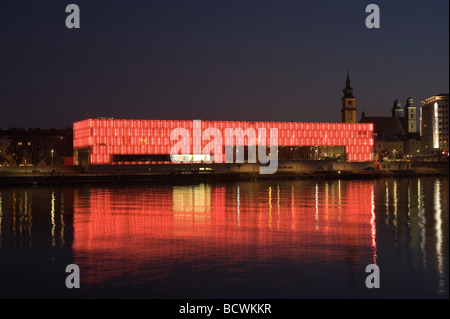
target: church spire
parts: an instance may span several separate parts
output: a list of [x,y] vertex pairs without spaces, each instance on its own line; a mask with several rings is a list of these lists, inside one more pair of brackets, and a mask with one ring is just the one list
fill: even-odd
[[346,86],[344,90],[343,89],[344,97],[345,98],[354,98],[353,93],[353,88],[351,87],[351,83],[349,71],[348,69],[347,71]]
[[344,90],[343,89],[344,97],[340,100],[342,100],[342,107],[341,111],[342,117],[342,123],[356,123],[356,110],[355,99],[356,99],[353,95],[353,89],[351,86],[350,75],[348,69],[347,71],[346,86]]

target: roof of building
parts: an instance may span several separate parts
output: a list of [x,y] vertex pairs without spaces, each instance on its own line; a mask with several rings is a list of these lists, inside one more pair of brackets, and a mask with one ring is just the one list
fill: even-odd
[[406,108],[415,107],[413,98],[409,97],[407,100],[405,107]]
[[347,71],[346,86],[343,91],[344,95],[343,99],[344,98],[355,98],[353,94],[353,88],[351,87],[351,83],[350,78],[349,71]]
[[448,100],[449,94],[447,93],[440,93],[442,94],[435,95],[427,98],[421,101],[423,105],[423,107],[429,107],[429,106],[436,101],[442,101],[447,102]]
[[395,117],[367,117],[363,116],[359,123],[373,123],[374,127],[374,131],[377,135],[377,139],[392,139],[403,138],[405,132],[402,124],[399,118]]
[[396,133],[404,133],[404,129],[402,124],[398,117],[362,117],[360,121],[360,123],[373,123],[374,125],[374,132],[377,131],[389,132]]
[[393,110],[394,109],[402,109],[401,104],[401,103],[397,98],[394,102]]

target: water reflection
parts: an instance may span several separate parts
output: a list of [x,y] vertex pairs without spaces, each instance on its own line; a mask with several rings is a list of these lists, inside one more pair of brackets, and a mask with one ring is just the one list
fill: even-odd
[[0,250],[2,247],[2,219],[3,215],[2,206],[2,194],[0,191]]
[[442,251],[443,253],[442,234],[442,220],[441,197],[441,184],[440,180],[435,180],[434,191],[435,215],[435,224],[436,246],[436,251],[439,277],[439,291],[442,292],[444,287],[443,260],[443,256]]
[[[98,283],[129,274],[139,273],[143,277],[154,275],[163,276],[168,274],[142,265],[160,264],[163,258],[178,263],[196,263],[200,260],[220,261],[221,266],[229,266],[237,262],[272,262],[274,258],[282,258],[283,262],[296,263],[300,261],[306,266],[324,262],[329,264],[347,259],[353,269],[360,263],[376,263],[377,251],[373,182],[348,182],[333,181],[329,182],[312,182],[268,184],[260,183],[242,183],[230,186],[214,185],[179,186],[167,188],[134,187],[128,190],[121,188],[92,188],[88,196],[75,196],[74,239],[73,247],[75,262],[85,269],[90,283]],[[108,272],[104,272],[98,264],[107,263]],[[124,267],[113,267],[114,263],[128,265]]]
[[[82,271],[82,294],[101,297],[110,292],[145,297],[318,297],[371,297],[364,285],[365,267],[371,263],[381,266],[384,291],[377,293],[385,297],[424,296],[448,296],[448,179],[421,178],[417,179],[383,179],[372,181],[299,181],[185,185],[181,186],[151,185],[60,187],[25,187],[0,190],[0,280],[7,283],[27,270],[31,259],[38,267],[35,273],[46,272],[45,280],[53,281],[51,269],[64,269],[67,264],[76,263]],[[23,278],[22,284],[33,283],[33,278]],[[0,288],[0,296],[11,292]],[[18,296],[24,291],[17,288]]]
[[[391,247],[384,243],[390,235],[390,241],[395,248],[391,254],[401,265],[403,272],[395,271],[396,275],[412,282],[423,277],[423,286],[432,289],[436,289],[440,294],[448,296],[448,179],[432,178],[420,178],[415,179],[384,180],[382,186],[377,182],[379,190],[384,189],[383,196],[378,197],[378,202],[383,202],[385,209],[384,227],[378,222],[377,227],[378,235],[382,230],[381,243],[386,254]],[[414,273],[415,277],[410,275]]]
[[[71,215],[64,215],[64,209],[67,205],[64,204],[63,197],[68,194],[73,197],[73,189],[60,189],[56,191],[49,188],[14,188],[12,189],[3,189],[0,193],[0,248],[15,248],[22,247],[31,248],[35,246],[47,246],[47,244],[52,247],[61,246],[65,246],[65,238],[66,234],[64,227],[66,222],[65,219],[69,218],[70,223],[73,216],[73,202],[66,203],[70,206],[69,212]],[[59,233],[55,232],[59,229]]]

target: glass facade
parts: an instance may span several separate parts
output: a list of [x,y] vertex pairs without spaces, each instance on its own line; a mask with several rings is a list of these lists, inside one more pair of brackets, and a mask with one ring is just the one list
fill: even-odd
[[[352,124],[348,123],[313,123],[291,122],[258,122],[236,121],[205,121],[157,120],[105,119],[87,119],[73,124],[74,134],[74,152],[76,164],[86,163],[90,165],[117,164],[172,163],[170,159],[171,151],[175,144],[179,142],[186,137],[172,132],[185,132],[188,137],[188,144],[184,143],[189,149],[190,153],[183,152],[177,153],[181,155],[197,154],[209,144],[213,143],[215,147],[220,147],[224,150],[226,146],[272,146],[276,140],[278,147],[327,147],[338,146],[345,149],[345,160],[351,162],[369,162],[373,160],[373,124],[369,123]],[[225,153],[221,152],[220,157],[213,155],[214,162],[219,163],[225,161]],[[235,136],[236,128],[244,133],[239,139]],[[217,133],[221,136],[221,140],[217,140]],[[255,132],[254,136],[249,133]]]

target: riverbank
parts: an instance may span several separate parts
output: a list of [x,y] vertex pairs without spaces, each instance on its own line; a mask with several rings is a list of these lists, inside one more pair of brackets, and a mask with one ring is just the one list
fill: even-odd
[[24,174],[0,175],[0,186],[29,185],[40,185],[86,183],[122,183],[137,182],[160,183],[187,183],[237,181],[280,180],[328,179],[367,179],[390,178],[401,178],[435,176],[441,176],[448,177],[449,171],[448,166],[430,168],[424,167],[407,170],[385,170],[369,169],[353,171],[321,171],[296,173],[290,172],[282,172],[268,175],[264,175],[255,173],[215,172],[208,172],[160,173],[153,173],[139,174],[140,173],[115,174],[64,173],[36,174]]

